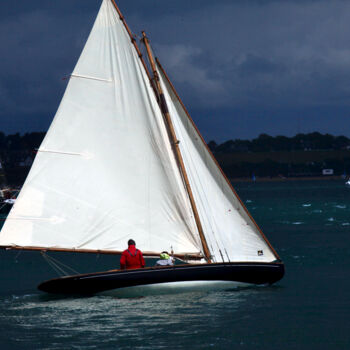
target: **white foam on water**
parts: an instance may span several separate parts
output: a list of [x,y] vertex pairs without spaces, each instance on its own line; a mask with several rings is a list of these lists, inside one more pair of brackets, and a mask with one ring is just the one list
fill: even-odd
[[342,223],[342,226],[349,226],[350,224],[349,222],[344,222],[346,223]]
[[300,225],[304,223],[302,222],[294,222],[291,224],[296,225]]
[[326,220],[332,222],[336,220],[332,217],[331,217]]
[[104,295],[124,298],[133,297],[138,297],[151,295],[174,294],[190,292],[204,292],[211,291],[228,290],[251,286],[255,286],[252,284],[240,282],[228,281],[181,281],[179,282],[157,283],[158,284],[143,285],[121,288],[116,289],[98,293],[98,295]]
[[335,205],[336,208],[342,209],[346,209],[348,207],[345,205]]
[[296,256],[292,256],[293,259],[298,260],[304,258],[304,256],[294,255]]
[[310,207],[312,205],[310,204],[302,204],[303,207]]

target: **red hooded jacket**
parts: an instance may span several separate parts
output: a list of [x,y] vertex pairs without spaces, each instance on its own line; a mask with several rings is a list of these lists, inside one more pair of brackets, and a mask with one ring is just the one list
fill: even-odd
[[136,249],[135,245],[129,245],[127,250],[123,251],[120,261],[120,268],[123,269],[133,269],[142,268],[145,266],[145,262],[141,251],[137,249]]

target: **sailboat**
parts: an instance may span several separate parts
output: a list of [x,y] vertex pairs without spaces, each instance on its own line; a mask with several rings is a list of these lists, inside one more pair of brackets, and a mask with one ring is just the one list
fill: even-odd
[[46,253],[51,251],[99,254],[121,254],[130,238],[134,239],[146,257],[157,257],[165,249],[180,262],[172,266],[158,266],[132,270],[112,270],[93,273],[64,276],[41,283],[38,288],[44,292],[64,294],[91,294],[129,287],[159,284],[195,282],[208,283],[224,282],[258,284],[272,284],[284,276],[284,265],[277,253],[247,210],[214,158],[187,111],[159,60],[155,59],[146,34],[142,33],[141,44],[145,46],[147,54],[143,55],[121,12],[113,0],[103,0],[94,25],[79,59],[70,77],[64,96],[18,197],[0,233],[0,246],[5,249],[32,250]]

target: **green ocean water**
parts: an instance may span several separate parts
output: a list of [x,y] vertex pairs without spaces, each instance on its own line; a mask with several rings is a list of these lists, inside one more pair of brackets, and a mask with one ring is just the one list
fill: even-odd
[[[39,293],[36,289],[37,283],[44,279],[56,277],[38,253],[0,252],[0,349],[221,349],[267,349],[271,350],[306,349],[350,349],[350,281],[350,188],[346,188],[343,181],[299,181],[295,182],[261,183],[240,183],[235,185],[238,193],[285,263],[286,275],[278,284],[268,287],[256,287],[216,292],[202,292],[152,296],[129,299],[99,296],[84,298],[58,298]],[[112,268],[118,262],[112,257],[74,255],[69,262],[91,271],[102,268]]]

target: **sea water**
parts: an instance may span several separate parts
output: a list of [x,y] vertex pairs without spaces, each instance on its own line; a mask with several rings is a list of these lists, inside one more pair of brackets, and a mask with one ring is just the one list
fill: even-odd
[[[252,214],[282,258],[286,266],[286,276],[274,286],[234,288],[223,291],[200,291],[177,294],[149,295],[139,298],[119,298],[111,296],[98,296],[82,298],[59,297],[42,294],[34,288],[42,279],[56,277],[38,253],[0,252],[0,349],[234,349],[262,349],[267,350],[310,349],[350,349],[350,188],[346,188],[343,181],[288,181],[264,183],[239,183],[234,186]],[[70,261],[92,271],[97,267],[111,268],[118,264],[114,257],[75,255]]]

